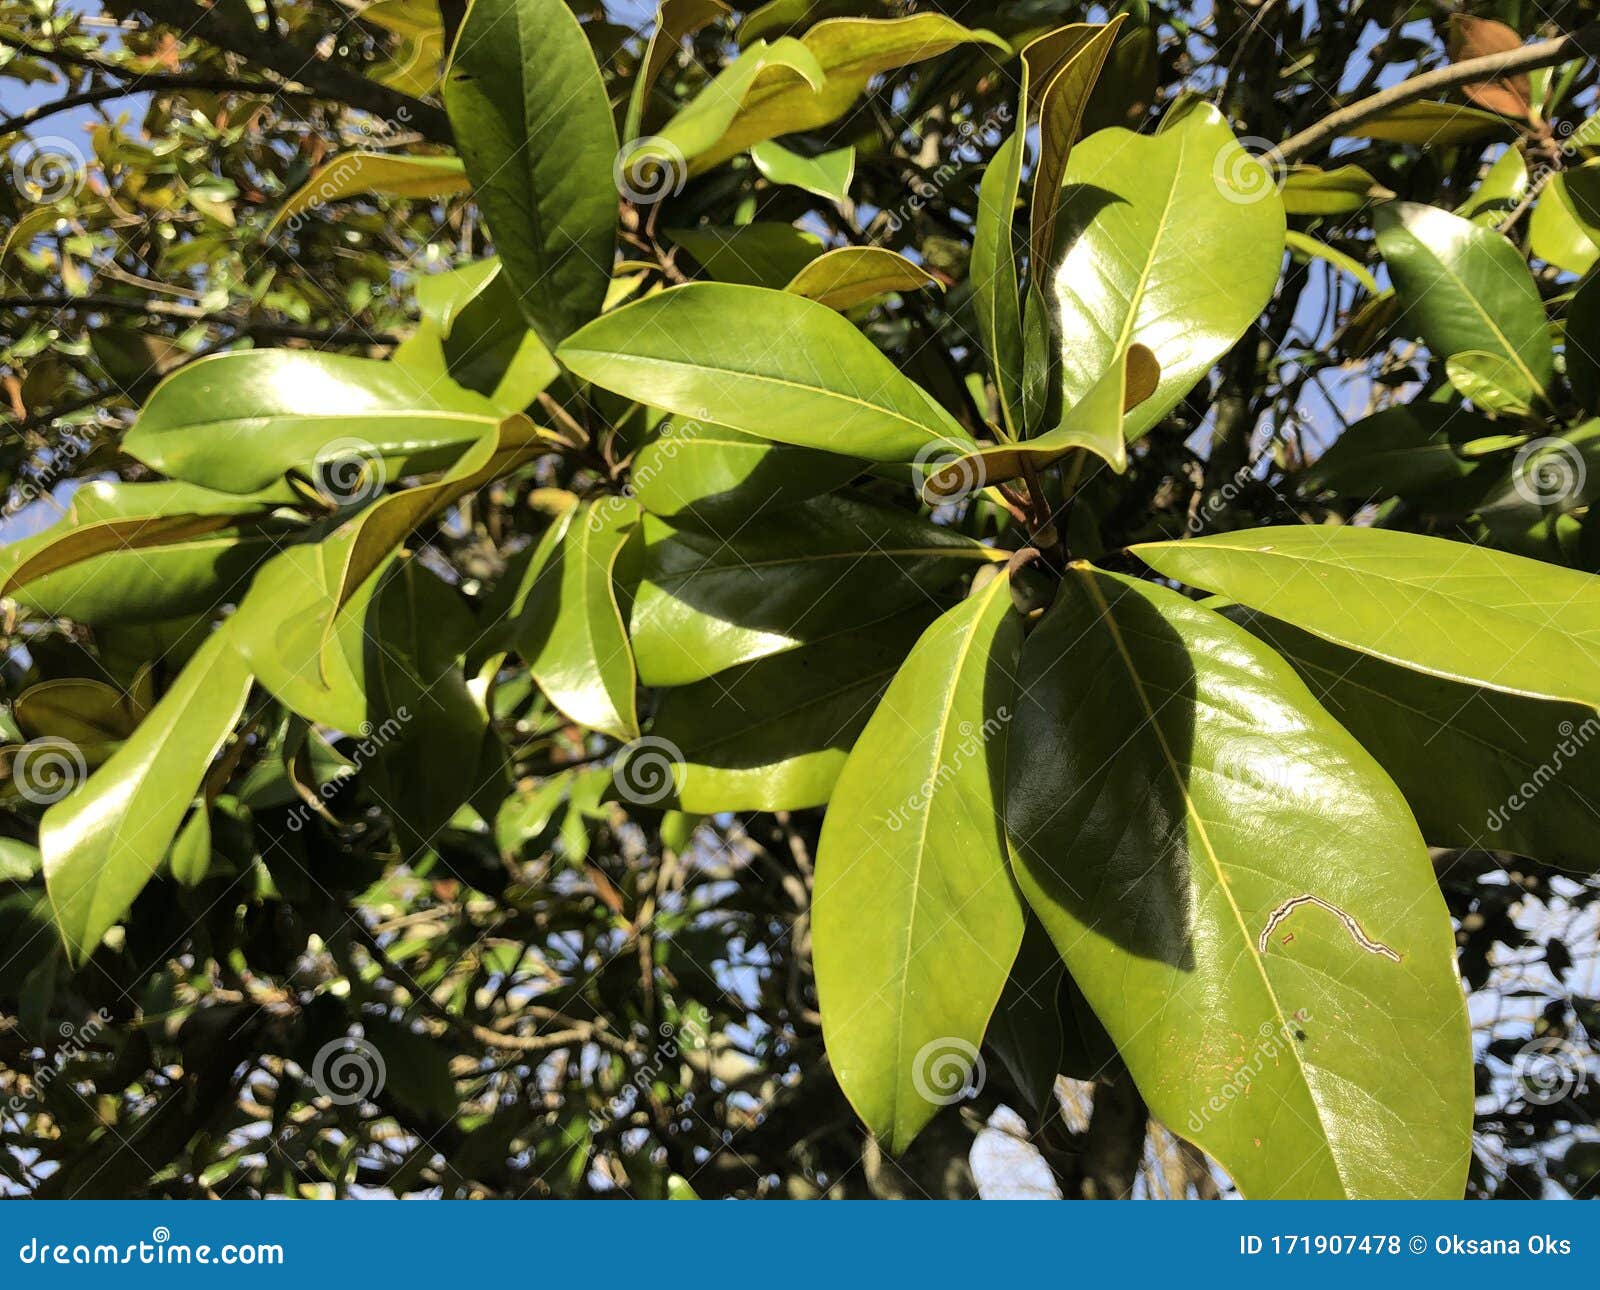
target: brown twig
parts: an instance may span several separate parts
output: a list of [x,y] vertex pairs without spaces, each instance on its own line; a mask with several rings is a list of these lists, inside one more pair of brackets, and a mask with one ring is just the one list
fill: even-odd
[[1434,94],[1474,83],[1493,80],[1508,75],[1549,67],[1577,57],[1590,57],[1600,52],[1600,23],[1591,23],[1572,33],[1508,51],[1457,62],[1423,73],[1328,114],[1314,125],[1288,138],[1275,149],[1277,158],[1286,164],[1322,148],[1340,134],[1389,110]]

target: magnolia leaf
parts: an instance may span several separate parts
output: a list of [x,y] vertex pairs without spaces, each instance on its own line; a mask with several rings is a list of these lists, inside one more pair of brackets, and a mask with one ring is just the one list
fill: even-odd
[[618,194],[613,169],[619,150],[607,92],[585,32],[564,0],[474,0],[459,31],[445,80],[444,97],[459,150],[525,319],[540,339],[552,351],[564,337],[600,312],[612,274]]
[[1460,1197],[1473,1141],[1472,1044],[1455,963],[1454,932],[1422,840],[1401,795],[1363,748],[1321,709],[1288,665],[1238,627],[1170,590],[1077,566],[1023,651],[1007,760],[1006,819],[1018,881],[1158,1119],[1206,1151],[1251,1198]]
[[689,284],[631,303],[587,325],[562,346],[557,356],[579,377],[640,402],[777,441],[880,461],[911,461],[922,451],[950,439],[969,440],[961,426],[921,388],[908,379],[851,323],[826,306],[792,293],[728,284]]
[[468,191],[469,185],[464,166],[457,157],[409,155],[358,150],[336,155],[315,169],[305,183],[285,200],[265,232],[270,236],[305,212],[318,210],[331,202],[371,194],[412,198],[438,198]]
[[1011,607],[1010,579],[1003,572],[928,628],[901,666],[857,742],[834,789],[818,847],[811,934],[826,1049],[840,1087],[867,1126],[900,1153],[941,1107],[959,1099],[974,1073],[980,1045],[1023,936],[1024,910],[1008,871],[1001,816],[1005,778],[1004,733],[1013,711],[1021,621]]
[[46,885],[57,924],[74,962],[86,962],[108,929],[120,920],[163,861],[206,771],[241,714],[251,683],[250,669],[233,646],[229,628],[212,632],[139,727],[107,762],[69,796],[48,808],[40,824],[40,841]]
[[[1120,129],[1104,130],[1079,144],[1069,164],[1060,217],[1068,246],[1048,287],[1059,310],[1062,401],[1067,408],[1080,401],[1135,341],[1152,350],[1161,374],[1155,393],[1126,418],[1127,439],[1137,439],[1166,415],[1257,318],[1278,280],[1285,230],[1283,207],[1268,172],[1237,143],[1221,115],[1203,103],[1155,136],[1137,136]],[[1226,247],[1225,270],[1216,249]]]
[[1220,594],[1334,642],[1436,676],[1513,693],[1600,706],[1600,581],[1591,575],[1469,544],[1389,530],[1304,525],[1266,528],[1177,542],[1146,543],[1130,549],[1163,575]]
[[784,289],[842,312],[890,293],[905,292],[942,285],[934,275],[897,253],[878,247],[843,247],[824,253],[801,268]]
[[1379,207],[1374,216],[1379,248],[1393,278],[1403,312],[1400,326],[1409,324],[1441,359],[1472,350],[1494,355],[1516,367],[1524,385],[1545,402],[1553,371],[1553,360],[1539,291],[1521,255],[1500,233],[1434,207],[1399,201]]

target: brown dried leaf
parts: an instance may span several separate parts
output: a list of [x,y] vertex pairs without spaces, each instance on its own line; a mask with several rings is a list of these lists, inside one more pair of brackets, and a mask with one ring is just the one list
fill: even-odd
[[[1511,27],[1498,21],[1453,13],[1449,22],[1448,49],[1451,62],[1460,62],[1492,54],[1510,52],[1522,47],[1522,39]],[[1531,113],[1531,88],[1528,76],[1524,72],[1513,75],[1464,85],[1462,91],[1468,99],[1479,106],[1505,115],[1526,119]]]

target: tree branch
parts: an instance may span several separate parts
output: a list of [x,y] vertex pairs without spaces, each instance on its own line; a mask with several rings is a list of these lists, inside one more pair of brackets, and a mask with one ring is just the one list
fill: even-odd
[[1513,50],[1458,62],[1426,72],[1330,113],[1314,125],[1288,138],[1274,150],[1281,162],[1290,163],[1323,147],[1342,133],[1393,108],[1464,85],[1493,80],[1503,76],[1550,67],[1576,57],[1591,57],[1600,52],[1600,23],[1591,23],[1575,32]]
[[440,108],[327,61],[283,37],[259,31],[241,7],[235,12],[220,5],[206,8],[187,0],[134,0],[122,7],[138,10],[188,36],[196,36],[259,67],[263,67],[292,82],[304,85],[317,97],[343,103],[389,121],[391,126],[407,126],[438,142],[454,141],[446,113]]
[[0,136],[16,132],[40,120],[74,108],[134,95],[184,89],[263,94],[276,97],[293,95],[313,97],[304,91],[290,90],[272,83],[217,76],[171,74],[136,77],[124,83],[75,92],[53,101],[39,104],[0,122]]

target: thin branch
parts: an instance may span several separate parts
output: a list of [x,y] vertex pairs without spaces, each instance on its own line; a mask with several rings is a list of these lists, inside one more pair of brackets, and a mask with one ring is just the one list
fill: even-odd
[[49,102],[39,104],[0,122],[0,136],[17,132],[43,119],[76,108],[145,93],[158,93],[183,89],[260,94],[277,97],[291,96],[314,97],[305,91],[294,91],[267,82],[228,77],[178,74],[163,74],[137,77],[124,83],[75,92]]
[[308,87],[317,97],[342,103],[384,119],[391,129],[401,125],[419,131],[433,141],[449,143],[453,138],[446,113],[439,107],[392,89],[355,71],[318,57],[317,53],[285,38],[258,30],[243,7],[222,6],[204,7],[186,0],[134,0],[137,9],[186,36],[197,37],[256,66],[266,68],[286,80]]
[[1591,57],[1600,52],[1600,23],[1590,23],[1576,32],[1512,50],[1462,61],[1426,72],[1330,113],[1314,125],[1290,137],[1275,149],[1277,158],[1287,164],[1317,150],[1354,127],[1396,107],[1461,86],[1553,66],[1577,57]]

